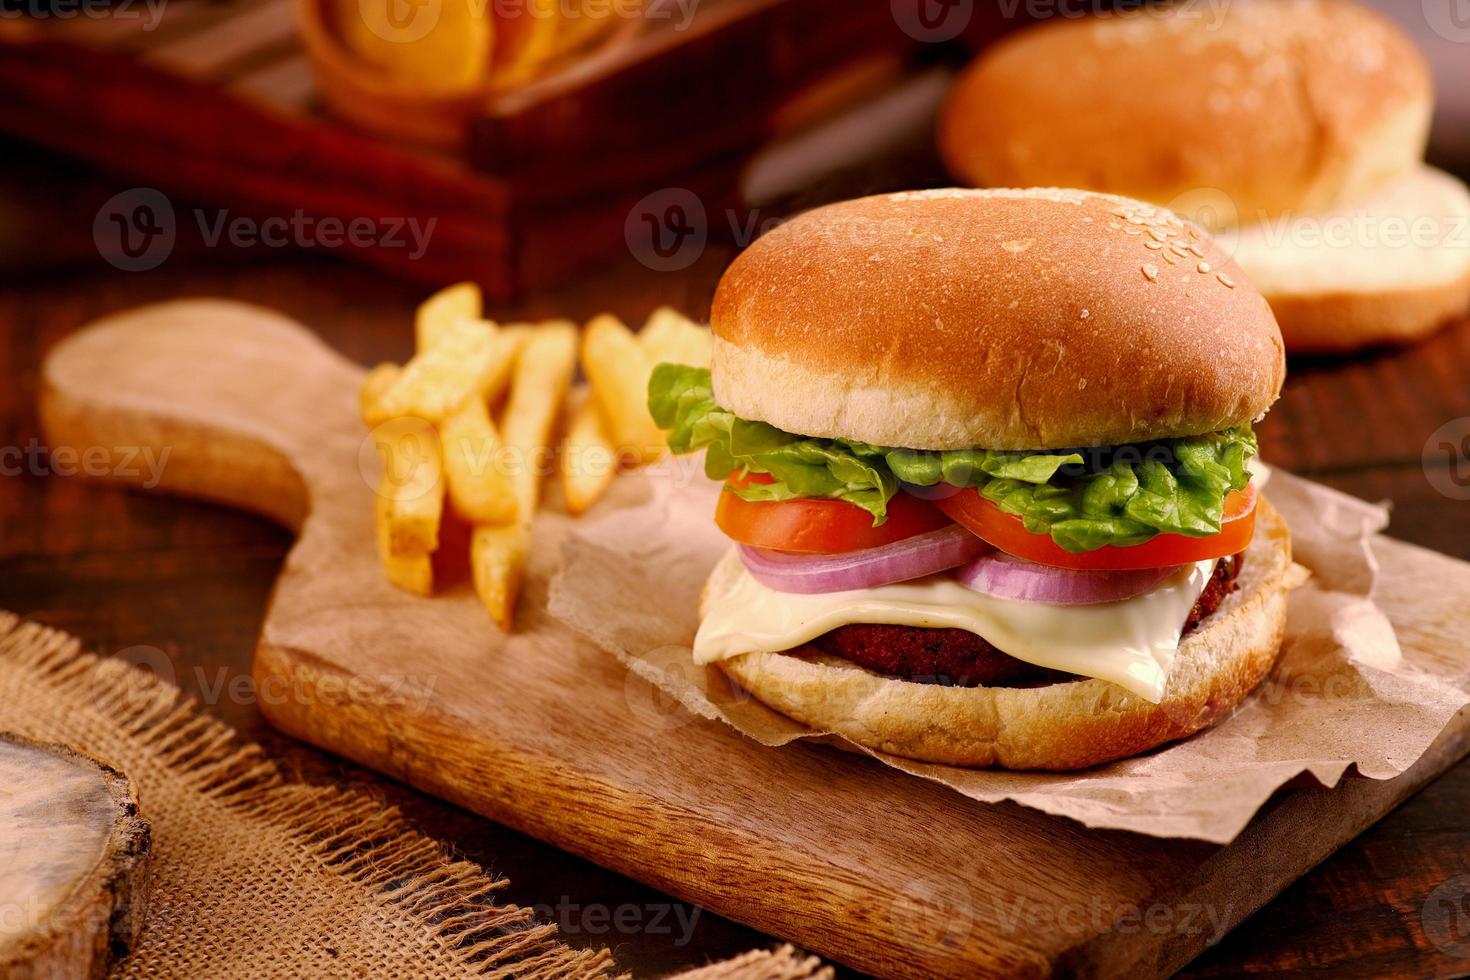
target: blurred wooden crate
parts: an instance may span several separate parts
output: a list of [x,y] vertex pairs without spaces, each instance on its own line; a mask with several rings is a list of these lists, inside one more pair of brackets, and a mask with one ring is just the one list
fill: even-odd
[[[416,258],[405,248],[343,245],[343,253],[428,285],[473,278],[498,300],[557,280],[623,248],[631,209],[650,193],[675,186],[692,192],[711,207],[736,206],[742,169],[759,149],[888,87],[937,50],[905,29],[892,4],[828,0],[703,0],[685,30],[672,19],[643,23],[633,35],[519,88],[490,97],[467,128],[462,152],[443,152],[388,140],[342,122],[322,110],[317,78],[306,56],[290,0],[169,0],[156,7],[118,0],[112,16],[6,22],[0,26],[0,129],[122,173],[151,187],[259,220],[301,212],[316,218],[436,222],[426,251]],[[1000,14],[976,13],[970,38],[1000,30]]]

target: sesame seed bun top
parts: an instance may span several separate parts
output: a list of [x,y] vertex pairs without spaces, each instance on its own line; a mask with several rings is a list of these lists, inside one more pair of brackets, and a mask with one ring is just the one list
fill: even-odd
[[1412,40],[1386,18],[1346,0],[1232,0],[1224,5],[1178,4],[1109,16],[1054,20],[1014,35],[988,50],[957,80],[940,121],[940,150],[956,179],[978,186],[1059,185],[1123,194],[1172,207],[1218,228],[1287,213],[1323,211],[1358,198],[1419,165],[1425,149],[1433,101],[1431,73]]
[[919,449],[981,448],[1015,450],[1110,445],[1216,431],[1261,417],[1278,396],[1285,372],[1281,336],[1267,304],[1225,253],[1201,229],[1155,207],[1125,198],[1068,190],[921,191],[847,201],[806,213],[757,240],[728,270],[717,290],[713,308],[715,397],[727,409],[792,433]]

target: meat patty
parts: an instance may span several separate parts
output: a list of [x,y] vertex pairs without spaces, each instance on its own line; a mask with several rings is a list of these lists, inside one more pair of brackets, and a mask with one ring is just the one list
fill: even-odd
[[[844,659],[872,671],[918,682],[963,687],[1019,687],[1040,686],[1072,680],[1075,675],[1036,666],[1007,655],[977,635],[961,629],[935,629],[886,624],[856,624],[840,627],[813,640],[809,646],[826,655]],[[1239,555],[1220,561],[1185,622],[1184,636],[1192,632],[1237,588],[1236,581],[1242,561]]]

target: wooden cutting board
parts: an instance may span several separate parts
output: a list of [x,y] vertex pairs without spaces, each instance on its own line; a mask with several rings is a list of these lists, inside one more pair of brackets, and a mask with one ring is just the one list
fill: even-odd
[[[300,530],[265,621],[255,669],[263,709],[275,726],[684,899],[868,971],[893,976],[1162,975],[1171,972],[1470,750],[1470,726],[1464,713],[1416,767],[1392,782],[1350,779],[1335,790],[1299,789],[1280,793],[1234,843],[1226,847],[1097,831],[1009,804],[986,806],[850,754],[801,744],[774,751],[663,703],[641,680],[540,612],[568,519],[550,511],[540,521],[519,634],[504,639],[464,586],[434,601],[410,597],[386,585],[373,552],[371,477],[359,465],[364,443],[354,395],[362,370],[326,348],[302,327],[271,312],[223,301],[185,301],[138,310],[89,327],[54,349],[44,368],[42,415],[51,446],[103,447],[115,478],[154,484],[146,459],[163,460],[159,489],[246,507]],[[1470,630],[1470,565],[1381,538],[1385,606],[1406,647],[1457,649]],[[1404,599],[1430,584],[1449,595],[1441,615],[1407,621]],[[627,479],[617,493],[635,494],[639,480]]]

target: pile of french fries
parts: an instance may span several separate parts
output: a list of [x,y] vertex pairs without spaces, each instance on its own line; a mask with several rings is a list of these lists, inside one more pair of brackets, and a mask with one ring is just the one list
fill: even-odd
[[[711,346],[710,332],[668,307],[655,312],[637,336],[613,315],[597,316],[582,331],[566,320],[501,326],[484,318],[480,289],[468,282],[442,290],[418,308],[415,327],[416,354],[406,365],[380,364],[369,372],[360,389],[361,413],[383,465],[375,516],[378,550],[390,583],[418,595],[433,595],[435,582],[434,556],[440,553],[447,511],[469,526],[469,564],[475,590],[497,624],[509,632],[531,545],[534,515],[541,503],[542,479],[556,460],[568,512],[578,516],[597,502],[620,470],[654,462],[666,452],[665,439],[647,410],[647,386],[654,365],[665,361],[708,366]],[[579,359],[589,390],[572,390]],[[567,420],[559,448],[557,438],[564,416]]]
[[508,87],[528,81],[562,56],[584,48],[608,36],[640,11],[641,0],[620,0],[618,7],[604,0],[521,0],[517,4],[487,3],[482,0],[441,0],[427,11],[400,10],[396,0],[333,0],[336,28],[346,52],[373,69],[385,84],[443,93],[469,92],[486,85]]

